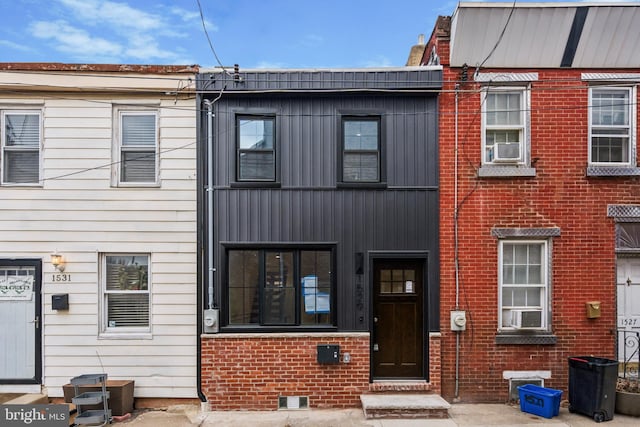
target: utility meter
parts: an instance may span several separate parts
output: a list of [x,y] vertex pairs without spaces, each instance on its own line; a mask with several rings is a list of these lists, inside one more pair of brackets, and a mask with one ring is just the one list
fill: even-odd
[[451,311],[451,331],[464,331],[466,328],[466,311]]
[[204,333],[217,333],[219,330],[219,326],[218,322],[219,320],[219,313],[218,309],[209,309],[204,311]]

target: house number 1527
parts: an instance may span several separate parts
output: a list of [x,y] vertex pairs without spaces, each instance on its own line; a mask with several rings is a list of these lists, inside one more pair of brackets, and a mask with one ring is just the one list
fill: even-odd
[[60,273],[58,274],[53,274],[52,277],[52,281],[55,282],[70,282],[71,280],[71,275],[67,273],[68,274],[64,274]]

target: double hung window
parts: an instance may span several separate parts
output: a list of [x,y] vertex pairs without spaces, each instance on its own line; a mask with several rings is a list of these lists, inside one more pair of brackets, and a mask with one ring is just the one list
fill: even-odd
[[334,316],[333,297],[333,255],[331,249],[283,249],[229,249],[227,253],[227,311],[226,322],[228,326],[270,326],[289,327],[332,326]]
[[237,150],[237,181],[251,181],[274,182],[276,179],[276,151],[275,128],[275,117],[267,116],[238,116],[236,120]]
[[376,116],[371,117],[344,117],[342,120],[342,182],[347,183],[376,183],[381,182],[381,140],[380,117]]
[[591,165],[610,166],[635,166],[635,161],[633,157],[635,142],[635,89],[630,87],[590,87],[589,92],[589,103],[590,107],[589,120],[589,161]]
[[120,110],[118,114],[119,134],[117,139],[118,151],[116,164],[119,184],[126,185],[156,184],[158,179],[158,146],[157,113],[152,110],[142,110],[138,111],[128,110]]
[[150,332],[150,297],[149,254],[103,254],[101,258],[102,266],[103,314],[103,332]]
[[531,241],[505,240],[499,242],[499,311],[500,325],[499,330],[515,330],[522,329],[543,330],[547,328],[548,293],[547,260],[548,245],[546,241]]
[[527,142],[526,115],[528,102],[527,90],[515,88],[496,88],[490,87],[485,90],[483,104],[483,164],[521,164],[525,162],[526,154],[528,149]]
[[0,155],[2,159],[2,183],[11,185],[26,184],[38,184],[40,180],[40,167],[41,131],[41,111],[19,110],[2,111],[2,151]]

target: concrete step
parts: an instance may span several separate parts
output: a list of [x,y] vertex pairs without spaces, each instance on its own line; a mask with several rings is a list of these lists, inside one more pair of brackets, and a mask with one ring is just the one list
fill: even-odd
[[364,413],[366,419],[392,418],[399,419],[412,419],[416,418],[445,419],[449,417],[448,411],[450,408],[450,404],[437,394],[425,394],[403,393],[395,394],[377,393],[375,394],[364,394],[360,396],[361,401]]
[[49,402],[48,395],[40,393],[34,394],[23,394],[9,401],[5,402],[5,404],[27,405],[36,404],[48,404]]

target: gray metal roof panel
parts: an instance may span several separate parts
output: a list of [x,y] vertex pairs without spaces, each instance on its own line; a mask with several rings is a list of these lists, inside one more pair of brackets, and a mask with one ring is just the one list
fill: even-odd
[[[638,67],[640,63],[640,49],[636,48],[640,40],[640,3],[625,3],[612,5],[604,3],[536,3],[516,4],[513,14],[509,21],[512,3],[461,3],[452,17],[450,66],[459,67],[466,63],[471,67],[477,67],[484,62],[483,67],[543,68],[560,68],[576,11],[579,7],[588,8],[588,13],[572,65],[575,68],[619,68]],[[506,25],[505,33],[493,54],[489,55]]]
[[640,50],[638,46],[640,42],[640,5],[625,7],[590,7],[585,24],[572,66],[576,68],[625,68],[640,67]]
[[504,35],[494,52],[484,63],[483,67],[556,67],[560,64],[575,12],[575,7],[553,8],[530,8],[516,7],[510,20],[511,7],[502,7],[490,8],[459,8],[452,21],[451,48],[451,66],[457,67],[466,64],[473,67],[480,65],[489,55],[499,38],[503,28],[507,25]]
[[429,67],[412,67],[381,69],[361,69],[349,70],[345,69],[311,70],[252,70],[239,72],[237,76],[230,74],[218,72],[208,73],[200,73],[197,80],[197,88],[204,90],[220,90],[224,87],[225,92],[275,91],[294,92],[317,91],[375,91],[379,90],[394,91],[437,89],[442,88],[442,67],[437,66]]

